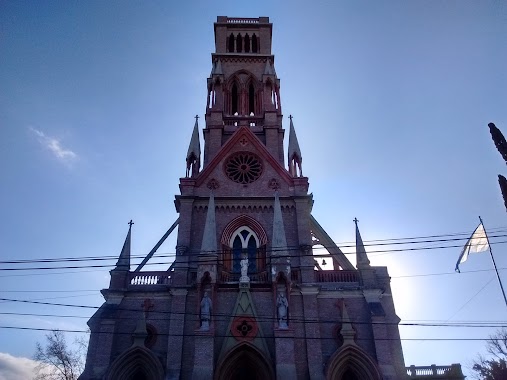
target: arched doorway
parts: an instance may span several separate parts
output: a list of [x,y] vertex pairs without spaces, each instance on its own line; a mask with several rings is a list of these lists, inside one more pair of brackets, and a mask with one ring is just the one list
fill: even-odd
[[105,378],[107,380],[162,380],[164,377],[164,370],[158,358],[150,351],[143,347],[133,347],[122,354],[112,363]]
[[264,357],[257,349],[247,344],[243,344],[232,351],[221,360],[215,372],[215,380],[273,380],[275,379],[273,370]]
[[373,360],[362,350],[355,345],[342,348],[333,354],[328,363],[326,373],[326,380],[380,380],[381,376],[379,371]]

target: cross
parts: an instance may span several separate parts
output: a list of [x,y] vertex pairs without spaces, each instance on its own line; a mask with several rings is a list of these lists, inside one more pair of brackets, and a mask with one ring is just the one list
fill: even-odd
[[356,224],[360,221],[356,218],[353,219],[355,220],[353,220],[356,226],[358,225]]
[[292,121],[293,117],[294,116],[290,115],[289,116],[290,121]]
[[248,140],[244,137],[239,141],[242,146],[245,146],[248,142]]
[[144,300],[144,301],[141,305],[144,311],[145,316],[145,318],[148,312],[149,311],[153,309],[155,305],[152,303],[151,299],[148,298]]
[[131,226],[135,223],[131,220],[130,219],[129,224],[128,222],[130,229],[131,227]]
[[197,115],[195,116],[196,122],[197,122],[199,118],[199,116]]

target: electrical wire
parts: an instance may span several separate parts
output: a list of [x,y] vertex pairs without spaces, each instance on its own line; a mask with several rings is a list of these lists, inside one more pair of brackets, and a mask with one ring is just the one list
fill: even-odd
[[[480,323],[464,322],[423,323],[419,322],[376,322],[370,321],[352,320],[351,323],[356,324],[365,324],[369,325],[373,324],[390,325],[419,326],[444,327],[507,327],[507,321],[502,321],[497,323],[489,322]],[[0,298],[1,301],[53,306],[66,307],[84,309],[92,309],[96,310],[102,307],[88,305],[53,303],[27,300]],[[152,310],[148,312],[152,316],[148,319],[159,320],[167,320],[167,318],[153,318],[153,315],[181,315],[199,317],[199,313],[167,311],[156,311]],[[290,317],[290,323],[330,323],[335,324],[341,322],[336,320],[302,318],[298,317]],[[219,321],[228,320],[232,317],[230,313],[213,313],[213,318]],[[142,309],[135,309],[119,307],[114,311],[142,313]],[[265,316],[259,315],[256,320],[263,321],[274,322],[278,320],[276,317]],[[124,319],[134,320],[129,317]],[[120,315],[118,319],[122,319]]]

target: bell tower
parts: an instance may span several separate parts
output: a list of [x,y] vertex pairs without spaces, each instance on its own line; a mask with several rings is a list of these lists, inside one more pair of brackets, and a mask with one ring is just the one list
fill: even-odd
[[271,51],[272,27],[268,17],[252,18],[231,18],[220,15],[214,25],[215,37],[215,51],[212,55],[212,68],[210,76],[207,81],[208,95],[206,110],[206,128],[204,132],[205,141],[204,166],[214,158],[220,148],[238,127],[246,126],[267,146],[268,151],[283,165],[283,144],[282,111],[280,97],[280,81],[277,77],[274,67],[274,56]]

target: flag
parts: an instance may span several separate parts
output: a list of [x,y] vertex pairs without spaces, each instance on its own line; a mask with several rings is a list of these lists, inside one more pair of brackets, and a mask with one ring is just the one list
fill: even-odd
[[457,262],[455,270],[459,273],[459,265],[467,260],[470,253],[477,253],[485,251],[489,248],[489,243],[482,221],[468,240],[463,249],[461,253]]

